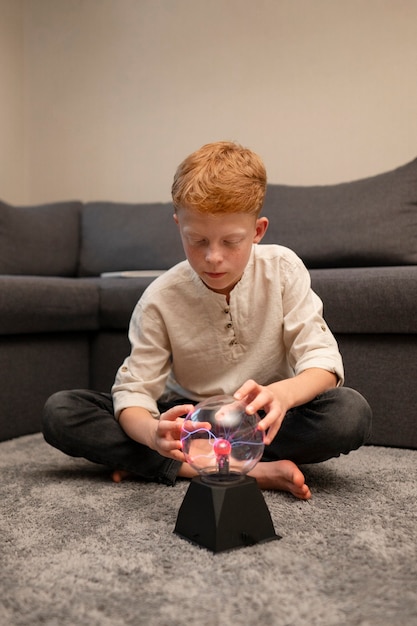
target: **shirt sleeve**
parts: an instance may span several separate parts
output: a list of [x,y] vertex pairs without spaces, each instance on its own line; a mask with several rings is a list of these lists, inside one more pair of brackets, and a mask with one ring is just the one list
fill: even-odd
[[296,375],[309,368],[322,368],[337,375],[338,385],[342,385],[344,381],[344,373],[343,364],[336,340],[323,317],[323,305],[321,300],[311,288],[311,279],[308,271],[300,259],[294,255],[294,259],[287,263],[283,288],[283,336],[288,355],[290,365]]
[[167,334],[163,321],[156,307],[148,304],[144,301],[140,300],[136,306],[132,315],[129,328],[129,338],[131,345],[131,353],[124,361],[118,370],[112,390],[115,417],[118,418],[122,410],[129,407],[136,406],[147,409],[155,418],[159,417],[157,402],[163,391],[170,371],[171,357],[171,351]]

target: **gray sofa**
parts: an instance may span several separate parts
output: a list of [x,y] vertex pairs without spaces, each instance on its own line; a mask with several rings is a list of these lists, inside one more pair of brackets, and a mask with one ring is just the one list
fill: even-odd
[[[117,368],[128,352],[127,328],[133,307],[150,281],[154,270],[164,270],[185,257],[173,219],[171,204],[129,204],[73,201],[30,207],[16,207],[0,202],[0,369],[1,376],[0,407],[0,441],[36,432],[40,429],[40,416],[45,399],[56,390],[79,387],[109,391]],[[371,444],[417,448],[416,408],[417,404],[417,159],[392,171],[366,179],[335,185],[307,187],[269,185],[263,212],[271,221],[264,243],[279,243],[295,250],[310,269],[313,287],[323,300],[325,316],[337,339],[344,359],[347,384],[363,393],[373,407],[374,421]],[[151,274],[132,277],[101,276],[102,274],[138,270]]]

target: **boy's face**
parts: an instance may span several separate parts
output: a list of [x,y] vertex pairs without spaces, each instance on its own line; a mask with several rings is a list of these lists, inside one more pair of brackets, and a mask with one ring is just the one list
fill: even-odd
[[240,279],[249,260],[253,243],[259,243],[266,231],[268,223],[267,217],[256,218],[255,216],[244,213],[218,214],[203,214],[192,209],[182,208],[174,215],[174,219],[178,225],[185,253],[191,266],[208,288],[215,292],[229,296],[230,292]]

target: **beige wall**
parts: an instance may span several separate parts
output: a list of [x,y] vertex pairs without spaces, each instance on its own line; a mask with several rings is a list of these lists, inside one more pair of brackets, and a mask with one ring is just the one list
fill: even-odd
[[[0,173],[0,197],[11,202],[39,202],[70,198],[132,201],[168,199],[173,172],[180,159],[203,143],[218,139],[234,139],[257,150],[265,159],[271,183],[314,184],[343,181],[377,173],[404,163],[417,156],[417,46],[416,42],[417,2],[413,0],[24,0],[0,0],[0,7],[8,7],[8,20],[0,26],[0,71],[9,91],[0,113],[0,129],[7,134],[7,152],[13,156]],[[5,145],[0,146],[1,163],[7,162]],[[19,31],[19,5],[23,26]]]
[[23,165],[24,155],[24,125],[23,102],[23,19],[22,2],[18,0],[0,0],[0,199],[25,199],[24,169]]

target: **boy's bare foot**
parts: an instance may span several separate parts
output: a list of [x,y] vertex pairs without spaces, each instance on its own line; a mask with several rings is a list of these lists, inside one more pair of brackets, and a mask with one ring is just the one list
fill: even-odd
[[256,479],[258,484],[261,489],[288,491],[298,498],[306,500],[311,498],[311,492],[308,486],[306,485],[304,476],[295,463],[288,460],[281,460],[283,461],[261,462],[257,464],[250,474]]
[[111,475],[111,478],[113,482],[118,483],[122,482],[124,479],[128,478],[132,475],[130,472],[123,470],[114,470]]

